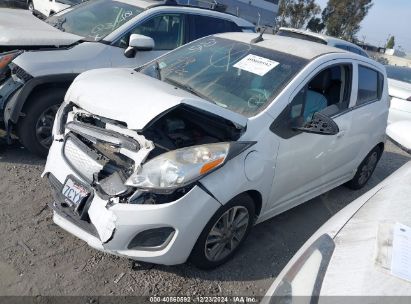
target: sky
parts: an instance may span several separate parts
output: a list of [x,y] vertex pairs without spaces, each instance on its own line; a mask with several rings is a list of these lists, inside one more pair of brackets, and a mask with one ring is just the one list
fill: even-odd
[[[394,35],[396,44],[395,47],[401,46],[406,52],[411,53],[411,0],[373,0],[374,6],[369,10],[368,14],[361,23],[361,29],[357,35],[358,40],[363,40],[365,35],[365,41],[377,46],[385,46],[389,35]],[[316,0],[323,10],[329,0]]]

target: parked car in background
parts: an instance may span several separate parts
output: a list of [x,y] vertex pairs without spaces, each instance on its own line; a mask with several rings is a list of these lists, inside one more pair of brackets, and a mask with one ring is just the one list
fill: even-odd
[[363,56],[369,58],[368,54],[360,47],[354,44],[344,40],[322,34],[311,32],[312,31],[298,29],[281,27],[277,33],[277,35],[296,38],[324,44],[352,52]]
[[0,11],[0,41],[4,42],[0,49],[9,52],[0,56],[0,80],[5,79],[0,85],[0,120],[4,118],[5,127],[8,133],[15,132],[24,146],[34,153],[45,156],[52,141],[51,132],[54,117],[58,107],[63,100],[67,89],[77,75],[89,69],[109,67],[134,67],[139,66],[181,45],[207,35],[221,32],[254,31],[254,25],[235,16],[211,10],[173,5],[168,5],[163,2],[138,0],[96,0],[77,5],[73,8],[54,15],[44,22],[26,13],[8,9]]
[[389,92],[391,99],[390,112],[389,110],[388,123],[390,123],[405,120],[411,121],[411,68],[407,67],[393,66],[388,65],[390,66],[386,66],[388,80]]
[[[403,267],[396,266],[402,262],[409,263],[409,247],[404,247],[406,255],[401,255],[398,248],[394,248],[394,243],[403,241],[405,246],[410,243],[411,223],[411,162],[408,162],[389,177],[350,204],[335,215],[320,228],[300,249],[280,273],[268,291],[262,303],[301,303],[302,298],[304,303],[329,303],[334,302],[338,299],[345,299],[349,296],[349,303],[389,303],[394,297],[396,303],[407,303],[407,297],[411,296],[410,265]],[[411,153],[411,121],[390,124],[387,129],[387,135],[407,151]]]
[[72,6],[75,5],[82,3],[85,0],[29,0],[28,5],[28,9],[41,17],[48,17],[54,14]]
[[363,187],[371,176],[383,152],[389,100],[385,68],[377,62],[349,52],[312,42],[275,35],[259,35],[252,33],[225,33],[202,38],[168,53],[137,69],[102,69],[84,72],[72,83],[56,116],[51,147],[43,175],[49,179],[54,195],[53,210],[55,223],[99,250],[143,261],[169,265],[183,263],[188,259],[201,268],[213,268],[227,261],[244,241],[252,226],[298,205],[344,183],[355,190]]
[[17,8],[26,9],[28,8],[29,0],[0,0],[0,8]]

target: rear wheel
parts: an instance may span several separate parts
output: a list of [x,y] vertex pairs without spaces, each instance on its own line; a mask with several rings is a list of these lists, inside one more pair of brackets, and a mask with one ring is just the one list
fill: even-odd
[[253,224],[255,213],[255,208],[252,198],[246,194],[241,194],[219,209],[216,213],[210,220],[202,232],[194,247],[189,260],[197,267],[203,269],[212,269],[228,261],[235,253],[246,238]]
[[24,109],[25,117],[18,122],[17,129],[18,136],[22,144],[30,151],[42,157],[46,157],[50,146],[52,142],[52,129],[56,113],[60,105],[64,98],[64,90],[47,90],[35,95],[28,100],[29,103],[26,109]]
[[372,175],[376,167],[382,153],[381,148],[375,147],[366,157],[359,166],[357,170],[356,174],[353,179],[346,184],[350,188],[356,190],[363,188],[366,184]]

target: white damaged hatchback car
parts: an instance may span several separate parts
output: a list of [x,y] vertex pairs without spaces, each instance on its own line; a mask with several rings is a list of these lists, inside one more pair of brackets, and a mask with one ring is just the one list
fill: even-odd
[[294,38],[244,33],[227,33],[203,38],[181,47],[137,69],[104,69],[85,72],[73,82],[56,117],[53,132],[54,139],[44,172],[51,184],[54,195],[54,222],[96,249],[142,261],[171,265],[190,261],[200,268],[213,268],[227,261],[239,247],[253,226],[344,183],[355,189],[361,188],[371,176],[383,151],[389,104],[385,68],[373,60],[335,48]]

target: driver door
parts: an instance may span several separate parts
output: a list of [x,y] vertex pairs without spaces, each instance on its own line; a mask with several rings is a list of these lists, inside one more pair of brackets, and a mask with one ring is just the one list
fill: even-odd
[[[352,113],[348,108],[350,103],[352,86],[352,73],[353,69],[351,64],[336,64],[332,66],[324,67],[306,82],[300,86],[292,96],[289,104],[272,125],[271,129],[279,138],[279,145],[274,178],[270,196],[270,203],[267,211],[273,215],[282,212],[335,187],[352,174],[352,163],[355,158],[355,147],[350,146],[350,139],[347,135],[351,125]],[[298,121],[310,122],[315,112],[319,112],[333,119],[339,128],[339,133],[335,135],[314,134],[293,130],[292,125]]]
[[[123,36],[115,45],[112,49],[112,53],[111,57],[113,66],[120,67],[137,67],[146,63],[158,57],[163,54],[180,46],[185,43],[186,39],[185,34],[185,15],[181,14],[161,14],[150,17],[139,24],[135,28]],[[131,34],[138,34],[150,37],[154,40],[155,46],[153,50],[145,51],[137,51],[134,58],[128,58],[124,55],[124,51],[128,46],[128,42]]]

